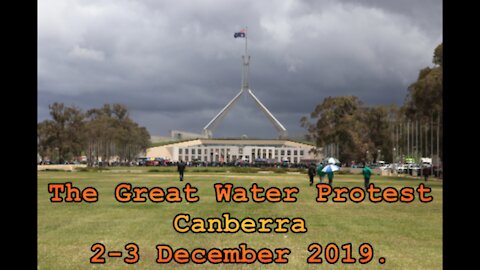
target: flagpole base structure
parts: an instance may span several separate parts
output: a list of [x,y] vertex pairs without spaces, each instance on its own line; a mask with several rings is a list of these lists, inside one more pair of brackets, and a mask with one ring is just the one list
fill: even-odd
[[234,105],[237,103],[244,91],[243,92],[243,88],[230,102],[228,102],[226,106],[203,128],[203,135],[208,138],[212,138],[213,136],[213,132],[214,130],[217,126],[225,117]]
[[241,89],[239,93],[209,122],[203,129],[203,135],[208,138],[213,138],[213,132],[218,125],[226,116],[243,94],[249,95],[254,101],[257,106],[264,114],[267,118],[274,126],[278,133],[278,139],[284,139],[288,138],[288,134],[287,130],[275,117],[266,107],[253,93],[251,89],[246,90]]

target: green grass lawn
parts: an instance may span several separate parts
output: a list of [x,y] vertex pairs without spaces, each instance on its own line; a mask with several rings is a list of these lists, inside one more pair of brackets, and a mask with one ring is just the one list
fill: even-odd
[[[171,268],[194,269],[342,269],[442,269],[442,181],[429,181],[426,185],[432,188],[433,202],[423,204],[417,200],[411,203],[372,203],[367,200],[361,203],[316,203],[317,189],[309,184],[305,174],[279,174],[199,172],[187,172],[185,182],[179,182],[175,172],[138,172],[104,171],[100,172],[38,172],[38,269],[156,269]],[[237,248],[241,242],[256,250],[263,248],[290,248],[289,264],[217,264],[196,265],[192,263],[181,265],[174,262],[167,264],[157,264],[156,244],[169,244],[173,249],[182,248],[189,250],[196,248]],[[177,214],[184,213],[203,218],[219,217],[227,211],[236,219],[270,217],[294,218],[300,217],[306,220],[307,233],[246,233],[240,232],[232,234],[218,233],[178,233],[173,228],[173,219]],[[216,203],[213,185],[217,183],[230,183],[248,188],[254,183],[266,188],[273,186],[281,188],[295,186],[300,189],[295,203],[253,203]],[[119,203],[114,196],[114,189],[120,182],[127,182],[135,186],[160,187],[165,189],[172,186],[182,188],[187,182],[198,188],[199,203],[189,203],[185,201],[179,203]],[[322,251],[323,264],[317,265],[307,265],[306,260],[312,253],[307,250],[310,243],[320,243],[324,249],[328,243],[335,243],[339,246],[352,242],[352,257],[360,259],[358,248],[364,242],[370,243],[375,251],[373,261],[363,265],[356,263],[352,265],[343,264],[339,261],[335,264],[328,264]],[[71,182],[79,188],[94,187],[99,192],[98,203],[51,203],[47,183],[60,183]],[[94,254],[90,248],[95,243],[103,243],[107,251],[122,251],[126,257],[125,245],[132,242],[139,246],[140,259],[136,264],[130,265],[124,263],[122,258],[108,258],[105,253],[106,264],[90,264],[90,259]],[[382,188],[389,186],[399,189],[403,187],[417,187],[423,181],[396,177],[373,176],[371,182]],[[361,175],[335,175],[334,186],[357,187],[363,186]],[[385,265],[378,262],[381,256],[386,259]],[[340,260],[346,253],[340,249]]]

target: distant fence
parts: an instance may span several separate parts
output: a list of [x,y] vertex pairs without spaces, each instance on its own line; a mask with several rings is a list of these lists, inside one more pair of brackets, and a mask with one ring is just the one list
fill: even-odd
[[[395,170],[388,169],[384,170],[380,170],[379,168],[372,169],[372,175],[391,176],[406,176],[417,177],[421,177],[421,171],[419,170],[412,170],[412,173],[410,174],[406,172],[402,173],[399,173]],[[362,172],[362,168],[356,168],[342,167],[341,166],[340,171],[348,172],[352,174],[361,174]],[[440,176],[434,175],[429,176],[438,178],[443,179],[443,177],[440,173]]]
[[[371,169],[373,175],[390,176],[409,175],[406,173],[402,174],[398,173],[395,171],[390,169],[382,170],[378,168],[373,168],[375,169]],[[355,168],[345,167],[341,167],[340,171],[344,171],[349,172],[353,174],[361,174],[363,169],[364,168]],[[413,171],[412,177],[413,176],[418,176],[417,171]]]
[[37,165],[37,171],[50,170],[57,170],[72,171],[78,168],[85,168],[88,166],[85,164],[59,164],[55,165]]

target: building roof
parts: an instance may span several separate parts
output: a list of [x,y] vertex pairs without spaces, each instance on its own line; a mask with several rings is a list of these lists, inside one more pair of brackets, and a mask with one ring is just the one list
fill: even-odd
[[[211,146],[216,145],[237,145],[239,146],[244,145],[267,146],[271,146],[302,147],[313,147],[315,145],[286,139],[205,139],[194,139],[186,140],[175,142],[167,143],[161,146],[156,147],[187,147],[199,145],[207,145]],[[156,148],[155,146],[150,148]]]

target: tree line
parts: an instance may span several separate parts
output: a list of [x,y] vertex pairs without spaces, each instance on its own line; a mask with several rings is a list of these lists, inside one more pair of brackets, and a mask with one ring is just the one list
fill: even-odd
[[57,162],[62,163],[68,161],[77,160],[79,156],[86,155],[88,167],[96,164],[107,165],[109,160],[113,157],[117,157],[120,163],[128,164],[136,158],[139,153],[146,150],[150,143],[150,135],[146,128],[140,126],[130,118],[127,107],[121,104],[105,104],[103,107],[90,109],[85,112],[74,106],[66,106],[62,103],[56,102],[48,106],[51,119],[38,123],[37,128],[38,152],[42,160],[47,157]]
[[390,162],[402,162],[407,158],[434,157],[436,163],[441,162],[443,155],[443,120],[442,116],[443,106],[443,44],[439,44],[434,51],[433,60],[433,67],[426,67],[420,71],[417,80],[410,85],[403,106],[365,106],[356,96],[347,96],[327,97],[310,113],[309,117],[305,116],[300,119],[301,126],[307,129],[307,139],[316,143],[317,147],[322,149],[324,155],[338,157],[342,162],[349,163],[353,161],[358,163],[375,162],[380,159]]

